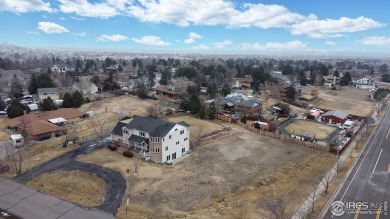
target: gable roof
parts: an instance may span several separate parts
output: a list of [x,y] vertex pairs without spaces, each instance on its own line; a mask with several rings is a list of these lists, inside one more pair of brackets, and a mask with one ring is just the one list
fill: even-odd
[[122,120],[118,122],[112,132],[113,134],[117,135],[122,136],[122,128],[125,127],[128,129],[132,129],[141,131],[146,132],[152,137],[163,137],[177,124],[175,123],[169,122],[167,121],[154,119],[149,117],[146,117],[135,115],[132,119]]
[[140,136],[134,135],[132,135],[127,139],[131,142],[136,142],[140,144],[144,142],[147,144],[149,144],[149,140],[150,139],[146,138]]
[[253,99],[244,100],[238,103],[239,106],[241,106],[249,108],[256,106],[261,105],[261,102],[259,100],[252,98]]
[[59,93],[59,89],[57,88],[39,88],[37,89],[38,93],[38,94],[49,93]]
[[347,118],[347,117],[349,114],[342,111],[337,110],[335,111],[329,111],[323,114],[323,116],[334,116],[338,118],[344,119]]

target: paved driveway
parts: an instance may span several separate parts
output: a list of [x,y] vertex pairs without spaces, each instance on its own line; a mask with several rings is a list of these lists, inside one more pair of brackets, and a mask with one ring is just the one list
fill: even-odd
[[69,202],[61,200],[52,196],[46,195],[38,192],[12,180],[0,177],[0,208],[12,213],[22,218],[35,219],[51,219],[55,218],[62,219],[72,219],[76,218],[95,219],[108,219],[115,218],[112,214],[98,210],[94,208],[89,209],[87,208],[83,208]]

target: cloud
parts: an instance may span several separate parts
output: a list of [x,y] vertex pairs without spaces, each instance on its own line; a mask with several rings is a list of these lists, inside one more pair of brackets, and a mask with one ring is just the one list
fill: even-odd
[[69,30],[62,26],[54,23],[52,22],[39,22],[38,25],[38,29],[39,29],[48,34],[53,34],[64,33],[69,32]]
[[336,44],[334,41],[325,41],[326,44],[332,46]]
[[354,19],[346,17],[341,17],[340,19],[334,20],[335,19],[318,20],[315,15],[311,15],[306,20],[291,25],[290,32],[294,35],[307,35],[312,38],[330,38],[341,37],[345,36],[345,33],[350,33],[372,29],[382,27],[386,25],[369,18],[367,18],[362,16]]
[[359,41],[358,42],[364,45],[390,45],[390,38],[383,36],[369,36],[371,37],[366,37]]
[[53,11],[50,6],[50,3],[42,0],[0,0],[0,11],[8,11],[16,13],[22,13],[38,11],[42,11],[51,12]]
[[309,47],[308,46],[300,41],[291,41],[282,43],[278,42],[268,42],[264,44],[254,43],[242,43],[240,47],[241,48],[247,50],[280,50],[291,50],[306,49]]
[[98,3],[89,3],[88,0],[58,0],[60,4],[60,11],[64,13],[74,13],[79,16],[86,17],[93,17],[106,18],[113,17],[117,15],[119,15],[119,13],[116,8],[106,2]]
[[209,47],[203,44],[201,44],[192,48],[195,48],[193,49],[207,50],[209,49]]
[[122,41],[128,40],[130,39],[126,36],[120,34],[108,35],[104,34],[96,38],[97,41],[104,41],[102,42],[109,41],[117,42]]
[[202,37],[202,36],[194,32],[190,32],[189,34],[189,38],[196,39],[201,39]]
[[133,41],[140,44],[143,44],[151,46],[167,46],[171,44],[168,42],[166,42],[160,39],[160,37],[154,36],[144,36],[141,38],[132,38]]
[[86,37],[87,35],[87,33],[85,32],[82,32],[78,33],[73,33],[74,35],[82,37]]
[[202,37],[202,36],[194,32],[189,32],[188,37],[188,38],[182,41],[187,44],[192,44],[196,42],[196,39],[201,39]]
[[82,17],[78,17],[72,16],[70,18],[74,20],[82,21],[86,19]]
[[225,40],[221,42],[217,42],[213,43],[214,48],[218,49],[222,49],[226,47],[227,46],[232,44],[232,41],[228,40]]

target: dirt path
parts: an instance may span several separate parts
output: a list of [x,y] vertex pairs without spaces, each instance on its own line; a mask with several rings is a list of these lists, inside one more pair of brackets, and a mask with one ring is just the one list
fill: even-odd
[[98,148],[103,147],[95,141],[97,140],[91,140],[82,144],[82,146],[74,150],[64,154],[58,157],[33,168],[26,172],[18,176],[14,177],[15,181],[25,184],[29,181],[41,174],[58,170],[77,170],[86,172],[92,174],[96,175],[104,180],[107,184],[107,194],[105,200],[103,204],[96,208],[110,213],[115,214],[120,206],[122,198],[126,188],[126,182],[122,175],[118,172],[108,168],[103,167],[98,165],[81,162],[75,160],[76,157],[83,154],[87,154]]

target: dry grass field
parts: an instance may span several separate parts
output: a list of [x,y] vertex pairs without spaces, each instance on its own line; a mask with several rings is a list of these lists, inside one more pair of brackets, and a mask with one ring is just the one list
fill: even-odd
[[[132,159],[123,157],[120,153],[102,149],[80,157],[80,161],[98,164],[121,172],[127,181],[127,188],[122,205],[117,215],[120,218],[185,218],[270,218],[269,214],[260,201],[268,198],[269,194],[279,190],[288,200],[293,209],[302,203],[310,192],[310,187],[318,184],[318,180],[335,161],[335,157],[330,154],[321,152],[300,146],[257,135],[244,129],[241,133],[227,137],[218,142],[198,148],[191,155],[180,162],[171,166],[154,164],[147,162],[141,162],[138,176],[133,175],[134,169],[134,163]],[[125,215],[125,204],[128,197],[130,201],[129,210]]]
[[103,180],[96,176],[80,171],[55,171],[57,172],[45,173],[35,178],[27,183],[28,186],[41,192],[49,194],[86,207],[93,207],[101,205],[104,201],[107,190],[107,184]]
[[8,118],[4,117],[2,118],[0,118],[0,141],[7,140],[11,137],[10,136],[8,133],[4,132],[4,128],[5,129]]
[[151,106],[156,102],[152,100],[142,100],[135,96],[119,96],[121,97],[116,97],[109,99],[99,101],[95,101],[82,105],[80,108],[81,111],[95,111],[103,109],[107,109],[107,111],[113,110],[117,111],[121,111],[129,113],[129,115],[146,115],[146,107]]
[[[320,87],[316,87],[319,93],[319,97],[321,101],[318,107],[322,109],[329,110],[339,110],[347,112],[347,113],[359,116],[366,116],[370,115],[376,105],[376,101],[368,101],[368,97],[371,91],[350,87],[342,87],[338,90],[333,90]],[[310,92],[313,87],[309,86],[307,87],[302,87],[302,92],[306,93],[310,93]]]
[[338,128],[319,123],[314,121],[308,120],[295,120],[295,121],[287,125],[286,130],[287,130],[289,134],[301,135],[305,133],[306,132],[310,132],[314,134],[315,134],[316,139],[323,140],[325,140],[327,136],[337,129]]
[[206,120],[203,120],[189,116],[180,116],[182,117],[178,117],[170,118],[169,121],[177,123],[183,121],[184,121],[190,125],[190,139],[194,139],[197,136],[199,136],[219,130],[223,130],[223,126]]

